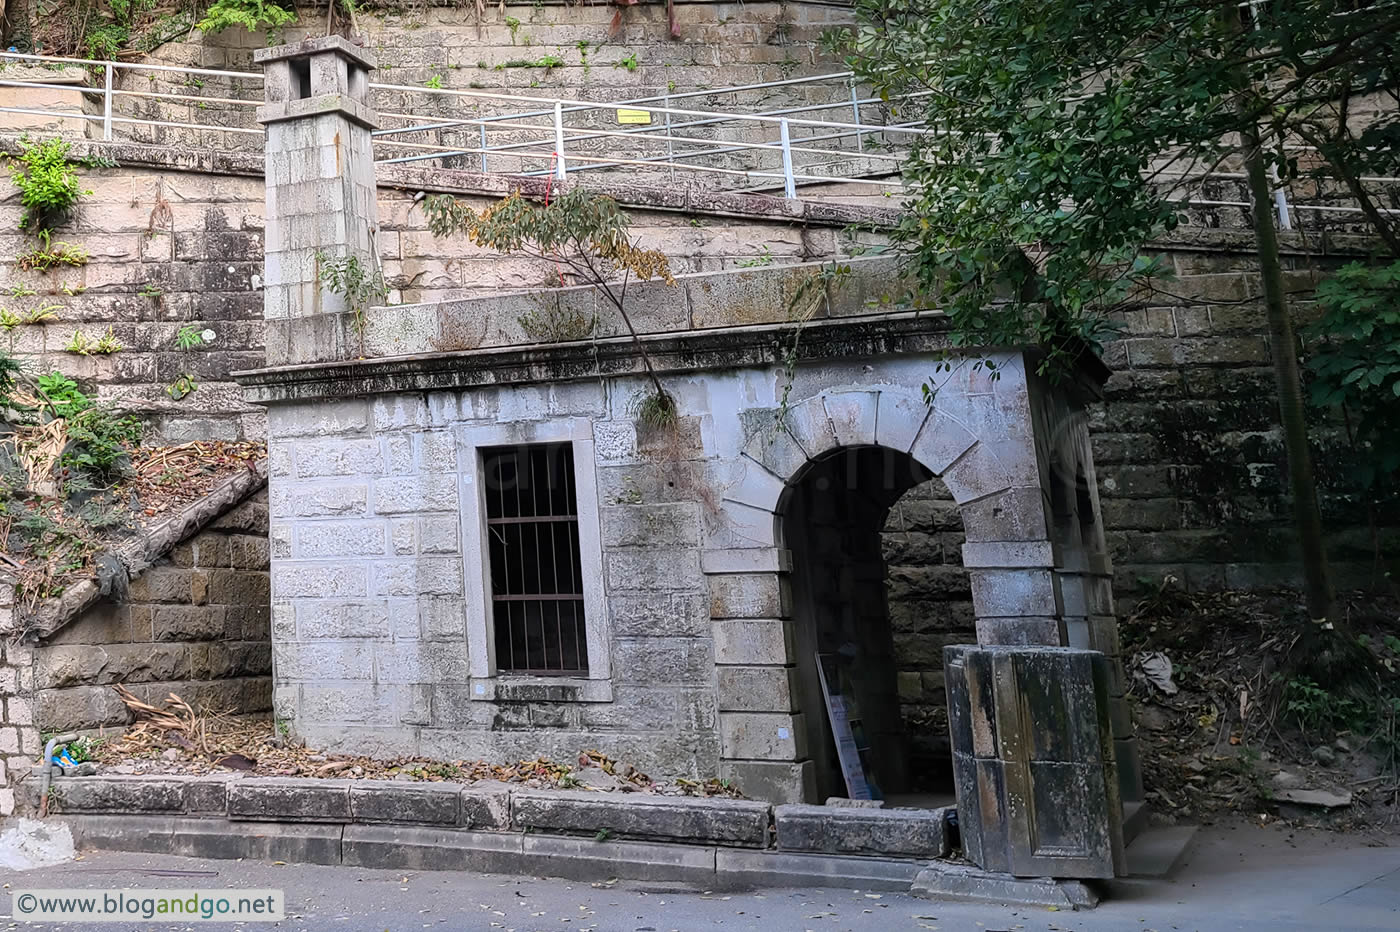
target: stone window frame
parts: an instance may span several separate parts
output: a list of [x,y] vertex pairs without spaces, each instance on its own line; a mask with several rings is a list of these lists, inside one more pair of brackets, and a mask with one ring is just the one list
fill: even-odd
[[[591,702],[611,701],[611,638],[604,578],[596,456],[590,420],[575,417],[477,426],[459,425],[454,432],[458,452],[464,571],[467,606],[467,635],[471,699],[476,701],[558,699]],[[579,542],[583,576],[585,627],[589,670],[586,675],[534,676],[497,670],[490,607],[490,570],[488,549],[484,545],[486,531],[482,451],[489,448],[560,443],[572,444]]]

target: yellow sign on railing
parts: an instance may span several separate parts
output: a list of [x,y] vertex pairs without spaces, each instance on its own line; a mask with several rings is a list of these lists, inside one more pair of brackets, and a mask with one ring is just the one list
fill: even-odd
[[640,124],[647,125],[651,124],[651,112],[647,110],[629,109],[619,108],[616,112],[618,124]]

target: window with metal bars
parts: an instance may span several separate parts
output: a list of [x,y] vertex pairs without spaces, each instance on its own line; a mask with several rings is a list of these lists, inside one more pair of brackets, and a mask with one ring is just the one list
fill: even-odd
[[482,449],[496,668],[500,672],[540,675],[586,674],[588,670],[584,599],[572,444],[564,443]]

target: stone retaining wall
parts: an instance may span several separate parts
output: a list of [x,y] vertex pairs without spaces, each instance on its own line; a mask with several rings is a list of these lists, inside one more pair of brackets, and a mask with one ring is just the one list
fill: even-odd
[[[948,855],[947,809],[873,809],[793,805],[777,806],[737,799],[530,789],[499,783],[403,783],[395,781],[272,778],[226,774],[205,776],[61,777],[54,779],[49,811],[62,816],[156,815],[205,820],[234,834],[264,830],[270,822],[293,827],[309,823],[344,828],[341,844],[352,843],[354,826],[387,826],[437,830],[467,846],[479,838],[554,836],[578,839],[579,844],[607,851],[607,841],[677,844],[696,847],[928,860]],[[32,777],[22,785],[27,809],[37,808],[37,781]]]
[[0,696],[5,710],[0,722],[0,816],[9,812],[7,781],[21,778],[41,755],[40,734],[125,727],[131,716],[111,687],[121,683],[143,700],[158,705],[172,690],[200,710],[258,713],[271,708],[271,666],[266,492],[261,493],[219,518],[131,582],[128,598],[117,604],[105,598],[37,645],[5,640],[0,648]]

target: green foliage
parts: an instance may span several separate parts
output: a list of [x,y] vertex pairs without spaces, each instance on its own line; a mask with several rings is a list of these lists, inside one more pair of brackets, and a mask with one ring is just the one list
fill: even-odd
[[204,341],[201,329],[194,325],[186,325],[179,328],[176,335],[175,341],[178,348],[187,351],[197,346],[203,345]]
[[649,431],[660,431],[675,425],[678,417],[676,401],[670,393],[662,390],[637,394],[631,401],[629,405],[630,412],[640,426]]
[[16,258],[20,269],[44,272],[56,266],[80,267],[87,264],[90,258],[89,252],[84,248],[68,242],[60,242],[51,246],[46,244],[38,246]]
[[57,311],[63,306],[56,304],[49,304],[36,306],[27,311],[24,317],[24,323],[29,324],[36,324],[51,320],[57,319]]
[[121,351],[123,346],[115,335],[113,328],[109,326],[106,332],[99,337],[94,338],[86,334],[79,328],[75,329],[69,342],[63,349],[68,352],[83,356],[98,355],[109,355]]
[[630,73],[636,71],[639,66],[639,61],[635,52],[631,52],[626,56],[613,64],[613,68],[624,68]]
[[65,420],[69,442],[60,459],[61,466],[79,473],[90,473],[105,479],[110,478],[131,447],[140,442],[143,426],[137,418],[118,414],[108,406],[100,404],[80,390],[75,381],[56,371],[48,375],[39,376],[36,381],[39,393],[54,417]]
[[130,448],[139,443],[143,430],[141,422],[133,416],[121,416],[108,406],[89,403],[88,407],[68,419],[67,428],[69,445],[60,459],[61,466],[109,479],[119,471],[118,466],[126,462]]
[[47,231],[66,220],[76,207],[81,197],[91,193],[82,189],[76,172],[68,160],[70,144],[58,137],[41,142],[33,142],[26,136],[20,139],[21,154],[9,164],[11,180],[20,191],[23,210],[19,228],[36,232]]
[[0,328],[2,328],[7,332],[12,331],[22,323],[22,318],[7,307],[0,306]]
[[763,267],[773,264],[773,257],[769,246],[764,245],[759,255],[751,258],[737,261],[736,265],[741,268]]
[[[924,119],[930,133],[916,138],[902,172],[910,192],[893,237],[924,295],[937,298],[952,320],[957,345],[1039,344],[1049,351],[1042,370],[1058,375],[1086,350],[1097,350],[1109,329],[1109,313],[1164,270],[1140,255],[1146,243],[1179,222],[1172,171],[1204,170],[1241,151],[1240,130],[1259,125],[1267,159],[1285,178],[1299,170],[1284,144],[1303,132],[1323,132],[1349,153],[1363,148],[1331,103],[1365,87],[1394,87],[1400,78],[1392,48],[1396,18],[1391,4],[1361,6],[1342,14],[1334,4],[1256,4],[1258,23],[1239,24],[1236,5],[1174,0],[1145,4],[1129,0],[856,0],[858,27],[840,36],[860,79],[871,84],[899,121]],[[1380,117],[1390,140],[1400,111]]]
[[424,87],[430,89],[442,89],[443,85],[443,79],[441,74],[433,74],[431,78],[424,82]]
[[49,404],[55,417],[68,419],[73,417],[92,406],[92,401],[79,388],[76,382],[56,371],[48,375],[39,376],[37,380],[38,389]]
[[[173,381],[166,387],[166,393],[174,400],[180,400],[196,391],[198,386],[194,376],[189,371],[181,371]],[[183,325],[177,332],[175,339],[176,346],[184,352],[188,352],[204,343],[202,332],[196,325]]]
[[318,251],[316,256],[319,268],[318,279],[327,290],[343,297],[353,316],[352,328],[362,341],[367,322],[365,314],[371,305],[385,300],[388,289],[381,272],[376,268],[370,269],[355,256],[332,257]]
[[1285,681],[1282,696],[1282,709],[1286,717],[1306,733],[1324,733],[1369,726],[1371,718],[1365,704],[1355,698],[1326,689],[1306,676],[1296,675]]
[[509,68],[541,68],[547,70],[565,66],[564,60],[557,55],[549,54],[533,60],[519,59],[510,60],[496,66],[496,70],[500,71]]
[[96,752],[105,739],[99,737],[83,735],[67,746],[69,757],[76,763],[82,763],[93,759]]
[[431,232],[438,236],[463,234],[475,244],[501,253],[528,253],[544,258],[555,258],[597,285],[605,275],[629,273],[643,280],[658,278],[674,284],[666,257],[661,251],[640,249],[629,240],[627,216],[611,198],[576,187],[553,199],[548,205],[536,206],[517,193],[478,212],[449,195],[431,195],[421,202]]
[[578,187],[569,190],[542,206],[531,205],[518,192],[478,212],[449,195],[432,195],[420,202],[434,236],[463,235],[477,245],[504,254],[527,254],[551,261],[589,283],[615,308],[629,331],[659,399],[668,397],[657,378],[651,362],[626,310],[627,285],[632,276],[645,281],[658,278],[674,286],[667,258],[661,251],[641,249],[629,237],[629,219],[613,199]]
[[1369,496],[1394,495],[1400,474],[1400,261],[1386,266],[1347,265],[1317,287],[1317,300],[1324,313],[1306,332],[1311,342],[1306,363],[1313,377],[1309,386],[1311,402],[1323,406],[1341,406],[1345,411],[1358,457],[1353,474],[1356,486]]
[[512,46],[516,43],[517,37],[521,24],[520,19],[510,16],[506,16],[504,22],[510,32]]
[[22,374],[23,367],[20,361],[0,350],[0,408],[8,407],[10,395],[16,386],[18,377]]
[[205,12],[204,18],[195,24],[202,33],[218,32],[231,27],[241,27],[250,32],[274,31],[296,20],[296,14],[273,0],[215,0]]

